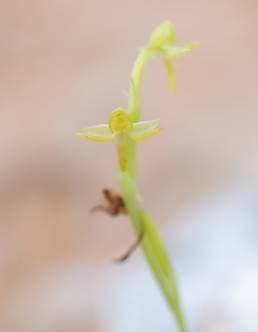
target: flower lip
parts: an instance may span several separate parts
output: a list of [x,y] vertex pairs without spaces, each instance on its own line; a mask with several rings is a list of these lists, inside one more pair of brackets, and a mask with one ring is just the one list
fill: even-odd
[[125,133],[129,132],[132,128],[133,127],[132,123],[128,114],[123,108],[119,107],[112,111],[108,121],[109,127],[112,133]]

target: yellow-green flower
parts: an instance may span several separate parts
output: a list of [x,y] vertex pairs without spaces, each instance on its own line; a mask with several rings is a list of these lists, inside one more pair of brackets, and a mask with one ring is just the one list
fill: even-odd
[[131,139],[136,141],[140,141],[157,133],[161,130],[158,126],[159,124],[159,119],[145,121],[135,122],[131,122],[130,118],[127,112],[122,108],[116,108],[111,114],[108,121],[108,124],[103,124],[90,127],[86,128],[82,128],[83,132],[77,133],[78,136],[82,138],[87,138],[94,141],[101,142],[106,142],[111,141],[115,138],[125,134]]
[[197,46],[199,42],[194,41],[182,47],[176,46],[176,34],[175,29],[173,25],[170,21],[165,21],[158,26],[153,32],[150,39],[150,42],[147,48],[150,52],[151,56],[155,57],[160,56],[163,58],[164,63],[168,76],[171,89],[174,90],[176,87],[176,77],[174,68],[172,62],[175,59],[181,57],[190,53],[193,47]]
[[129,115],[125,109],[119,107],[112,112],[109,118],[108,123],[82,129],[83,132],[77,133],[78,136],[82,138],[87,138],[94,141],[101,142],[107,142],[111,141],[116,138],[117,142],[120,165],[123,171],[126,167],[128,151],[128,140],[140,141],[153,135],[158,133],[162,128],[158,127],[159,123],[159,119],[145,121],[133,122],[130,119]]

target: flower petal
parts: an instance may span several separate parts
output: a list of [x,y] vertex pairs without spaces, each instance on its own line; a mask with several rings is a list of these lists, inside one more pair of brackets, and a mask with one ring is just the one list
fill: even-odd
[[169,81],[169,85],[172,91],[176,89],[176,75],[173,64],[171,62],[168,58],[164,58],[164,63],[167,73]]
[[190,53],[191,52],[191,48],[187,47],[180,47],[174,46],[172,47],[168,47],[165,49],[165,53],[166,57],[170,59],[171,60],[182,57]]
[[167,47],[164,48],[165,54],[166,57],[172,60],[178,58],[182,57],[190,53],[192,49],[198,45],[200,43],[197,41],[193,41],[182,47],[173,46]]
[[133,123],[133,128],[130,132],[129,134],[130,138],[136,141],[140,141],[153,135],[158,133],[161,129],[158,127],[159,123],[159,119],[154,119],[156,120],[143,121],[135,123]]
[[184,48],[192,49],[193,48],[199,45],[199,41],[195,40],[196,41],[193,41],[184,46]]
[[85,128],[81,129],[85,132],[77,133],[77,135],[82,138],[87,138],[94,141],[101,142],[107,142],[113,140],[115,136],[110,130],[108,125],[106,124],[101,124],[103,125],[99,125],[92,127]]
[[133,130],[135,133],[140,132],[157,128],[159,125],[160,119],[156,118],[158,119],[149,120],[145,121],[141,121],[133,123]]
[[142,135],[131,133],[129,134],[130,138],[136,141],[140,141],[145,139],[160,132],[161,130],[161,128],[157,128],[152,130],[146,131],[147,132],[140,134]]

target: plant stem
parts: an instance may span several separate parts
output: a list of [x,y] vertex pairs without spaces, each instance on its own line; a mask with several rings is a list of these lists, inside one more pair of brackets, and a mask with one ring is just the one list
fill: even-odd
[[119,180],[122,191],[123,197],[135,231],[139,234],[143,229],[144,235],[141,245],[142,250],[147,261],[160,287],[162,292],[168,303],[174,315],[180,332],[185,332],[187,331],[179,300],[175,275],[168,258],[166,251],[155,224],[151,217],[141,208],[137,200],[137,192],[135,183],[127,172],[120,171],[119,176]]
[[[120,167],[119,180],[124,200],[135,231],[138,235],[143,229],[144,233],[144,237],[141,244],[141,247],[147,261],[174,315],[180,332],[187,332],[186,326],[180,304],[175,275],[168,258],[165,247],[159,235],[159,233],[153,220],[140,206],[137,200],[137,193],[135,176],[136,176],[136,143],[127,137],[127,150],[126,167]],[[130,89],[128,105],[128,109],[132,122],[139,121],[140,117],[140,96],[142,79],[145,65],[150,56],[149,48],[142,48],[137,58],[133,68]]]
[[[140,118],[140,100],[141,86],[144,70],[145,65],[149,57],[149,52],[147,48],[143,47],[140,51],[138,56],[133,67],[133,69],[131,78],[129,95],[128,102],[128,109],[130,116],[132,122],[137,122]],[[134,178],[136,177],[136,143],[130,139],[128,142],[128,151],[129,157],[127,162],[128,166],[127,168],[130,175]]]
[[150,53],[149,49],[145,47],[143,47],[140,51],[138,56],[133,67],[133,69],[131,79],[129,96],[128,101],[128,111],[129,111],[132,122],[134,122],[139,121],[140,117],[140,100],[141,86],[144,70],[145,65],[148,59],[149,59]]

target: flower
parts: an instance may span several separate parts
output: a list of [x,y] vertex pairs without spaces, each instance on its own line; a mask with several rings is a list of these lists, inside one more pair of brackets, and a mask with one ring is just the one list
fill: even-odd
[[112,111],[107,124],[98,125],[93,127],[83,128],[83,132],[78,133],[77,135],[82,138],[87,138],[94,141],[101,142],[106,142],[111,141],[116,138],[117,143],[117,147],[119,162],[121,170],[125,171],[127,169],[129,150],[130,141],[140,141],[153,135],[158,133],[162,129],[158,127],[159,123],[159,119],[144,121],[132,122],[127,111],[120,107]]
[[140,141],[153,135],[158,133],[162,129],[158,127],[159,123],[159,119],[145,121],[133,122],[130,119],[129,115],[125,109],[119,107],[112,111],[107,124],[103,124],[94,126],[93,127],[83,128],[83,132],[77,133],[78,136],[82,138],[87,138],[94,141],[101,142],[106,142],[111,141],[116,138],[118,139],[125,135],[131,139],[135,141]]
[[149,46],[148,44],[147,48],[150,53],[150,56],[155,57],[162,56],[164,63],[168,76],[171,90],[175,90],[176,86],[176,77],[174,68],[172,62],[173,59],[179,58],[190,53],[193,47],[197,46],[199,43],[198,41],[194,41],[182,47],[176,46],[176,34],[175,29],[173,25],[170,21],[165,21],[155,28],[151,36]]

